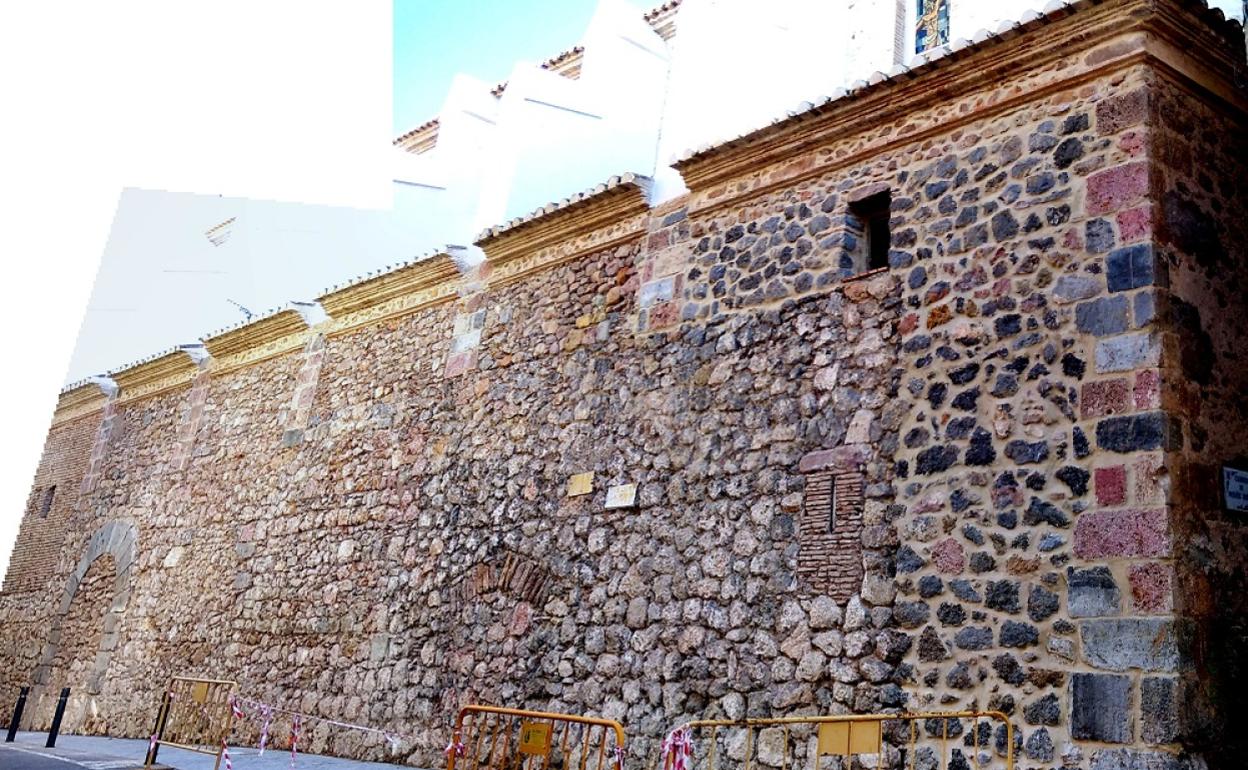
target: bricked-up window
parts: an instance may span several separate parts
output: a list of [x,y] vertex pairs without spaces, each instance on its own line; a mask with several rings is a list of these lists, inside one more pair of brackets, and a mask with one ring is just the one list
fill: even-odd
[[885,190],[850,204],[848,212],[847,223],[848,228],[856,237],[858,242],[853,250],[855,258],[854,273],[860,273],[888,266],[888,257],[891,240],[890,225],[891,191]]
[[862,575],[861,539],[863,507],[863,475],[857,472],[837,473],[831,469],[807,473],[806,479],[798,561],[798,577],[805,589],[815,594],[826,594],[839,601],[846,601],[860,590]]
[[40,517],[46,517],[51,510],[55,496],[56,486],[52,485],[44,490],[42,500],[40,507]]

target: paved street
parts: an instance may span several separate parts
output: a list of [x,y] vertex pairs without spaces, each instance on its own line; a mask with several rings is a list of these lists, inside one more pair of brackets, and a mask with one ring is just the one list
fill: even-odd
[[[44,749],[45,733],[21,732],[14,744],[0,743],[0,770],[131,770],[142,767],[148,745],[147,741],[139,739],[118,739],[88,736],[60,735],[55,749]],[[231,756],[235,770],[288,770],[290,757],[285,751],[267,751],[262,758],[256,749],[231,748]],[[402,767],[389,764],[363,762],[300,753],[295,770],[383,770]],[[215,757],[165,747],[159,751],[160,764],[178,770],[213,770]]]

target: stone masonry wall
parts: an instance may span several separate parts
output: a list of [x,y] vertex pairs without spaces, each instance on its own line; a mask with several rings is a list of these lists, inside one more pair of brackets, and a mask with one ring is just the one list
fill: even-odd
[[[168,675],[190,671],[237,679],[251,697],[413,736],[394,756],[378,740],[315,726],[300,741],[308,750],[434,765],[455,708],[470,701],[603,714],[627,725],[634,762],[648,762],[665,731],[689,718],[978,707],[1004,710],[1015,724],[1020,767],[1175,768],[1184,749],[1221,759],[1210,737],[1216,714],[1235,714],[1233,640],[1243,639],[1243,530],[1205,491],[1211,470],[1243,447],[1242,301],[1225,275],[1245,276],[1244,225],[1225,214],[1244,199],[1243,116],[1174,82],[1138,53],[1147,35],[1130,32],[1090,52],[1075,46],[1001,90],[972,91],[868,130],[823,136],[792,157],[763,159],[742,176],[703,185],[602,237],[569,236],[545,263],[492,261],[457,280],[458,293],[363,325],[309,329],[284,351],[240,367],[212,362],[189,384],[114,404],[106,449],[64,472],[93,479],[63,523],[64,543],[43,589],[0,595],[0,683],[20,685],[37,664],[42,609],[83,569],[52,659],[51,679],[69,681],[93,647],[114,644],[99,691],[71,710],[68,728],[144,736]],[[89,621],[110,562],[81,563],[101,526],[133,526],[138,550],[120,615],[97,643]],[[886,191],[892,200],[890,267],[846,277],[860,258],[850,206]],[[971,736],[969,723],[953,722],[954,768],[1005,749],[1004,730]],[[636,484],[634,506],[607,509],[608,488]],[[779,734],[759,740],[759,762],[779,766]],[[896,767],[908,736],[891,735],[888,762]],[[586,495],[571,482],[592,473]]]

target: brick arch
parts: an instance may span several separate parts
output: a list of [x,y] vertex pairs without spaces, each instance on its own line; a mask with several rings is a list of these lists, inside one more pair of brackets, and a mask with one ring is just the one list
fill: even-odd
[[132,570],[137,558],[137,530],[133,524],[111,520],[98,528],[89,539],[82,557],[69,577],[63,590],[60,604],[52,619],[50,628],[39,663],[34,672],[34,683],[38,686],[47,685],[52,664],[60,644],[63,623],[70,610],[73,600],[84,577],[97,559],[106,554],[113,557],[116,573],[112,588],[112,601],[103,619],[103,634],[100,640],[95,661],[87,678],[87,690],[91,693],[98,693],[118,638],[118,627],[121,615],[129,601]]

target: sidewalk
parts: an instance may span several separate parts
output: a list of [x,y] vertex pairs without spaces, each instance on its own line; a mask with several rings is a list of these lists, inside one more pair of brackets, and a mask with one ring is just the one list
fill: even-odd
[[[142,767],[148,747],[147,740],[68,735],[59,736],[56,749],[45,749],[46,733],[19,732],[15,744],[0,743],[0,768],[18,770],[132,770]],[[262,758],[256,748],[230,747],[230,753],[234,770],[289,770],[290,756],[288,752],[268,750]],[[405,766],[367,762],[299,753],[295,770],[412,770]],[[215,757],[162,746],[158,753],[158,764],[178,770],[213,770]]]

